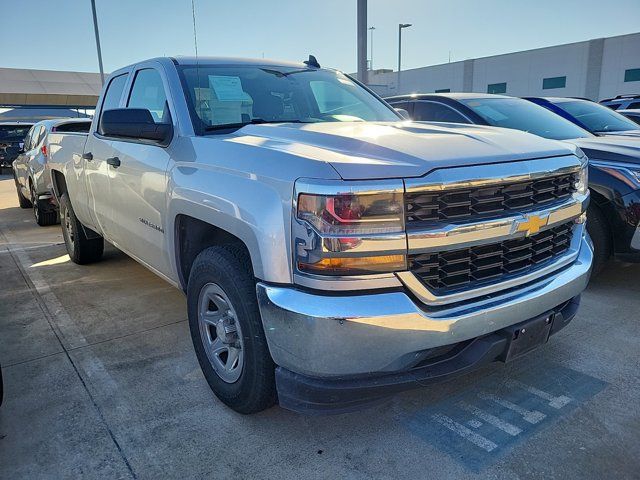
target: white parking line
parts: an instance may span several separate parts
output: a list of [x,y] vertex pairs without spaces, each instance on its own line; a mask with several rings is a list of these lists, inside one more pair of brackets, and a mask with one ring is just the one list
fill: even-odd
[[537,396],[549,402],[548,405],[554,408],[559,409],[565,406],[573,400],[572,398],[563,395],[559,396],[555,396],[546,392],[524,383],[516,380],[510,380],[506,383],[513,387],[521,388],[527,391],[532,394]]
[[455,421],[445,415],[437,413],[431,416],[432,419],[457,434],[479,447],[488,452],[493,451],[498,445]]
[[507,433],[512,436],[517,436],[523,431],[516,426],[476,407],[463,401],[456,403],[460,408],[472,414],[490,424]]
[[482,391],[477,394],[482,399],[492,401],[500,405],[521,415],[523,419],[529,423],[534,424],[538,423],[546,418],[546,414],[535,410],[530,411],[520,406],[498,396],[497,395]]

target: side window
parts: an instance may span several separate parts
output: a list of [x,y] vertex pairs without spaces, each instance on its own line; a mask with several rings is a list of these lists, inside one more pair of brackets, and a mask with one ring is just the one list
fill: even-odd
[[417,102],[414,106],[413,119],[421,121],[446,122],[459,123],[469,123],[469,121],[456,111],[448,106],[439,103],[431,102]]
[[411,118],[415,118],[413,116],[413,106],[414,102],[410,102],[400,101],[401,102],[397,102],[391,103],[392,107],[406,110],[411,117]]
[[34,144],[34,148],[40,145],[42,142],[46,134],[46,128],[43,126],[41,126],[39,131],[38,134],[37,139]]
[[102,105],[101,115],[106,110],[114,109],[119,107],[119,104],[126,82],[128,74],[123,74],[113,78],[110,82],[105,93]]
[[136,74],[127,105],[128,108],[139,108],[146,109],[150,111],[156,123],[171,123],[165,90],[160,74],[155,69],[142,69]]
[[625,108],[630,109],[640,109],[640,102],[634,102],[632,103],[631,103]]
[[27,151],[31,149],[32,140],[34,133],[37,129],[34,125],[28,132],[27,135],[24,140],[24,150]]
[[107,110],[111,109],[118,108],[121,96],[125,86],[128,74],[124,74],[116,77],[112,79],[106,91],[103,102],[102,110]]
[[45,127],[41,125],[37,125],[33,127],[31,132],[25,145],[25,151],[35,149],[40,143],[43,137],[44,137]]

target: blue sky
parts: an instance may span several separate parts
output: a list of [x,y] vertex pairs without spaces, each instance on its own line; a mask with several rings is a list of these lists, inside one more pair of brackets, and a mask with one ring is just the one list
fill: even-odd
[[[399,22],[414,23],[403,34],[403,69],[447,62],[450,50],[453,61],[640,31],[640,0],[618,0],[614,2],[583,0],[369,0],[368,24],[375,26],[373,59],[375,68],[395,68],[397,61],[397,27]],[[297,60],[305,59],[309,53],[315,54],[321,64],[351,72],[356,70],[356,0],[195,0],[197,19],[199,53],[203,55],[257,57]],[[2,48],[0,67],[33,68],[60,70],[98,71],[89,0],[0,0],[0,44]],[[105,68],[107,72],[145,58],[166,55],[192,55],[194,51],[191,0],[96,0]]]

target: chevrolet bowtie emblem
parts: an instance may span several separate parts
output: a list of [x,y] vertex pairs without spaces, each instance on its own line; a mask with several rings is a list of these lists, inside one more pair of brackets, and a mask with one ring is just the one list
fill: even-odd
[[530,215],[523,221],[518,224],[517,231],[520,232],[525,232],[525,236],[529,236],[536,233],[540,231],[541,227],[546,226],[548,222],[548,217],[542,217],[535,215]]

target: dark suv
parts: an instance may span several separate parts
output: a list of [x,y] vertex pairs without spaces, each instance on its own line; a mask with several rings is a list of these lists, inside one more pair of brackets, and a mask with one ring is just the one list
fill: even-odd
[[613,98],[605,99],[600,101],[599,103],[608,107],[613,110],[640,109],[640,94],[632,94],[628,95],[619,95]]
[[32,123],[16,122],[0,122],[0,174],[4,168],[11,168],[12,163],[19,154],[22,148],[23,141],[32,125]]

